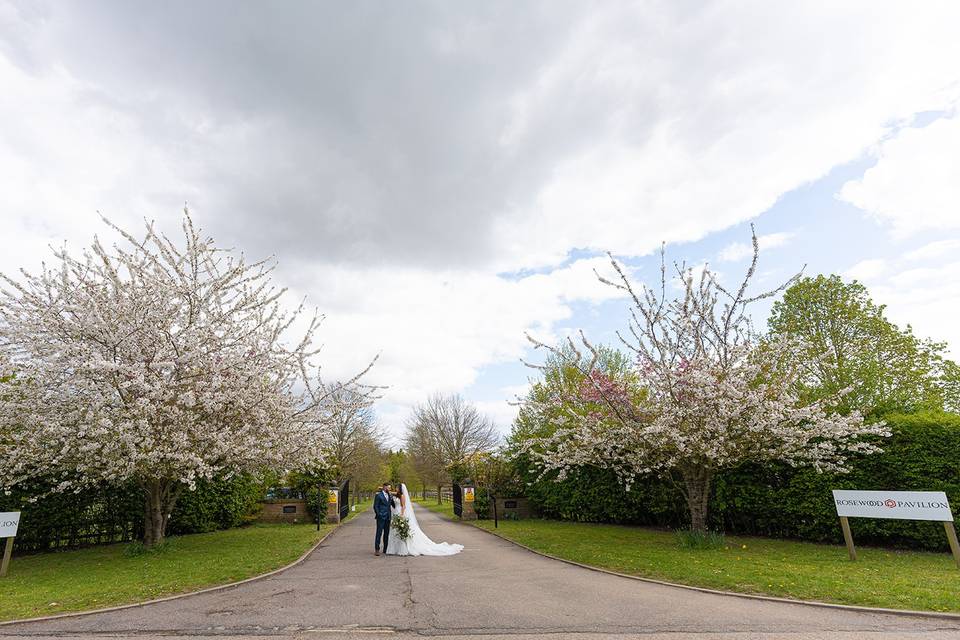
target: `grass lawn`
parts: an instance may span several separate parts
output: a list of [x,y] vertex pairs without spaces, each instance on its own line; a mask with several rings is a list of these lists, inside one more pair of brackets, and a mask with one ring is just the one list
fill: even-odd
[[[679,547],[673,533],[636,527],[538,520],[500,521],[497,533],[531,548],[558,557],[623,573],[690,585],[749,593],[828,602],[905,609],[960,612],[960,573],[949,554],[905,551],[858,547],[858,562],[849,562],[845,547],[784,540],[727,536],[725,548],[714,550],[690,550]],[[425,501],[422,505],[452,518],[452,505]],[[493,531],[493,521],[483,520],[471,524]]]
[[135,556],[128,555],[124,543],[63,552],[54,552],[13,558],[8,576],[0,579],[0,620],[16,619],[98,608],[147,600],[248,578],[288,564],[297,558],[331,528],[324,524],[318,533],[316,525],[257,524],[243,528],[171,538],[164,549]]
[[354,509],[349,512],[347,516],[344,520],[344,522],[348,521],[353,518],[362,513],[368,509],[372,506],[373,502],[372,500],[364,500],[357,503]]
[[432,511],[442,514],[451,519],[455,519],[453,508],[453,503],[450,501],[445,502],[441,505],[438,505],[436,499],[432,498],[423,499],[421,498],[413,498],[413,502],[417,504],[425,507]]

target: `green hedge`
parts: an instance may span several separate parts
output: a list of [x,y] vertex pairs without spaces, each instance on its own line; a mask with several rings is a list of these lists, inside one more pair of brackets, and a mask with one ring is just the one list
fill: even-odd
[[[31,503],[28,497],[48,492],[50,487],[39,484],[12,491],[7,495],[0,492],[0,511],[22,511],[22,516],[16,544],[17,552],[24,553],[137,539],[142,535],[144,505],[142,491],[133,483],[117,486],[104,485],[74,493],[52,494]],[[182,493],[175,507],[168,526],[168,534],[175,535],[205,532],[239,526],[254,518],[264,492],[262,484],[250,475],[243,474],[232,478],[198,482],[196,491]]]
[[[791,538],[825,542],[843,541],[830,490],[837,489],[914,490],[945,491],[956,515],[960,515],[960,416],[955,414],[921,413],[910,415],[892,415],[885,418],[894,435],[883,443],[884,453],[855,459],[849,474],[820,474],[809,468],[793,468],[782,464],[748,465],[717,475],[711,502],[711,527],[733,533]],[[533,482],[527,488],[527,496],[545,517],[582,521],[640,524],[675,528],[687,525],[687,509],[679,489],[660,479],[641,480],[628,493],[611,472],[590,468],[558,484],[548,479]],[[941,523],[870,519],[851,519],[851,525],[857,543],[946,551],[947,544]],[[520,462],[521,469],[530,480],[533,473]]]
[[54,549],[123,541],[137,538],[142,534],[143,514],[143,499],[141,490],[132,486],[107,486],[61,494],[54,493],[30,503],[30,497],[48,492],[50,486],[39,484],[13,490],[8,495],[0,491],[0,511],[22,511],[15,549],[19,553],[39,552]]
[[262,483],[250,474],[241,474],[228,479],[201,480],[194,491],[185,491],[180,495],[168,524],[168,534],[175,535],[206,532],[236,527],[254,520],[259,510],[259,504],[265,493]]

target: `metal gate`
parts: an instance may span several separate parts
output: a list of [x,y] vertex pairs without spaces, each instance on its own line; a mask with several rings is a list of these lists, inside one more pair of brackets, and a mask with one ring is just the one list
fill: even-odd
[[453,504],[454,514],[458,517],[462,517],[462,502],[463,494],[462,487],[458,484],[453,484]]
[[349,512],[349,496],[350,498],[349,487],[350,482],[348,478],[340,488],[339,493],[340,500],[339,505],[339,518],[341,522],[346,518]]

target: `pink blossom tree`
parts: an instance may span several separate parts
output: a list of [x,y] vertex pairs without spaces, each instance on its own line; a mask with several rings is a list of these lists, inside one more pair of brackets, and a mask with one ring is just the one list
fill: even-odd
[[304,315],[302,307],[286,312],[279,301],[284,291],[271,284],[272,262],[247,263],[242,256],[219,249],[195,228],[186,210],[180,244],[148,226],[140,239],[108,223],[124,240],[108,248],[97,239],[79,258],[57,249],[55,266],[16,278],[1,275],[0,314],[0,393],[0,489],[42,478],[53,485],[53,491],[68,492],[103,483],[135,481],[144,493],[144,543],[151,546],[163,540],[168,517],[182,491],[192,489],[199,478],[267,468],[291,468],[322,463],[330,417],[350,409],[338,405],[347,402],[360,406],[370,402],[374,391],[355,377],[340,385],[321,380],[309,360],[317,353],[311,345],[318,318],[305,318],[305,330],[296,339],[288,340],[293,324]]
[[747,292],[757,267],[758,245],[753,235],[753,260],[737,289],[726,289],[707,265],[697,272],[683,265],[675,266],[682,295],[669,299],[666,260],[662,259],[659,289],[635,288],[619,264],[611,258],[618,278],[599,280],[624,292],[633,305],[627,333],[617,336],[636,358],[629,390],[598,368],[598,351],[582,333],[562,350],[530,338],[536,348],[545,349],[581,373],[581,384],[552,387],[557,391],[547,397],[527,397],[525,410],[548,416],[556,428],[550,435],[530,439],[523,449],[545,474],[553,471],[561,480],[573,469],[588,465],[615,470],[627,487],[647,473],[675,479],[687,502],[692,530],[706,530],[711,484],[716,472],[750,462],[777,460],[793,465],[810,465],[818,470],[843,471],[849,453],[878,451],[873,436],[889,435],[882,424],[867,425],[857,411],[843,416],[828,410],[832,397],[805,403],[798,395],[797,343],[762,337],[753,330],[747,310],[753,302],[776,295],[792,282],[755,296]]

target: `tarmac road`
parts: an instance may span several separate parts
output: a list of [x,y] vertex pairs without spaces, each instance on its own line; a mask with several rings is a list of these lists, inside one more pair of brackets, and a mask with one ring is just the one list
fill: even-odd
[[374,520],[371,514],[361,514],[338,529],[304,563],[269,578],[228,589],[130,609],[57,620],[0,627],[0,638],[95,637],[127,638],[270,637],[404,638],[422,636],[478,640],[503,636],[516,640],[536,637],[597,639],[641,637],[645,640],[762,640],[785,637],[791,640],[900,638],[960,639],[960,621],[869,613],[754,600],[692,591],[603,574],[539,556],[471,527],[449,522],[421,507],[417,512],[423,528],[434,540],[463,543],[466,549],[458,556],[405,558],[373,555]]

